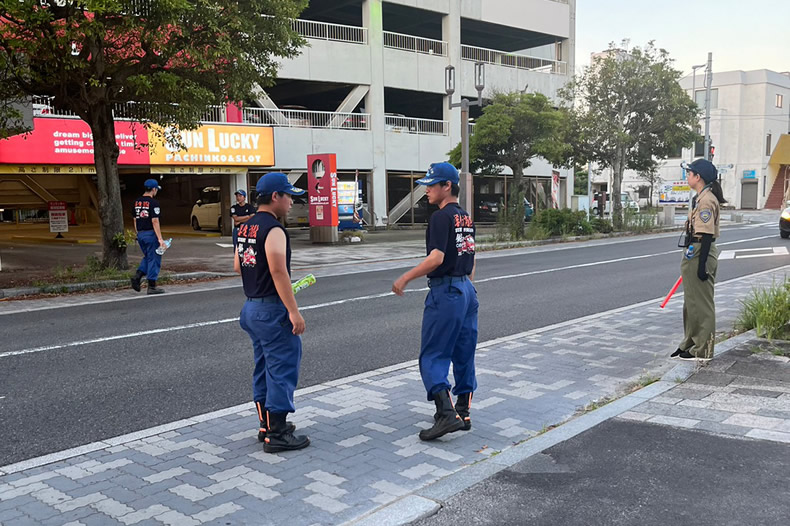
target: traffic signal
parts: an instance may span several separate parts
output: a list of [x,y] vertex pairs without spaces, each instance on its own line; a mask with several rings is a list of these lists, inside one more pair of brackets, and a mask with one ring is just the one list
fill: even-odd
[[715,146],[714,146],[711,144],[709,148],[709,158],[710,162],[713,162],[714,158],[715,150]]

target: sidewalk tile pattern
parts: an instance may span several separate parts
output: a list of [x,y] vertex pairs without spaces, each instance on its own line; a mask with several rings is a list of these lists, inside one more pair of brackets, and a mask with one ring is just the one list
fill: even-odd
[[[479,389],[472,408],[473,430],[457,432],[433,442],[420,442],[417,431],[429,426],[434,407],[427,403],[416,364],[406,364],[313,388],[297,397],[297,413],[292,417],[299,430],[309,434],[313,445],[302,451],[272,455],[263,453],[256,437],[257,421],[253,407],[164,433],[119,444],[70,459],[0,477],[0,523],[7,526],[19,524],[63,525],[208,524],[338,524],[363,515],[460,469],[535,435],[547,426],[564,421],[589,402],[610,395],[646,375],[662,374],[674,364],[667,358],[680,334],[682,301],[676,300],[663,312],[653,302],[491,342],[478,349]],[[760,398],[762,406],[749,402],[756,397],[744,394],[725,408],[716,404],[723,387],[717,381],[687,385],[649,405],[662,410],[634,412],[635,418],[669,417],[687,424],[704,419],[696,412],[704,409],[707,423],[738,429],[780,437],[790,432],[776,412],[787,409],[787,393]],[[717,289],[719,328],[731,326],[739,302],[757,282],[771,283],[771,274],[724,284]],[[757,389],[778,393],[777,389],[745,383],[727,385],[726,389]]]
[[685,383],[622,414],[620,418],[658,424],[664,424],[728,435],[790,443],[790,344],[756,339],[742,344],[698,370]]

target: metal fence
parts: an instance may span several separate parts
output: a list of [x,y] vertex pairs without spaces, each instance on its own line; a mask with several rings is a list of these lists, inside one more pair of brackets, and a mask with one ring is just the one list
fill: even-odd
[[422,135],[448,135],[448,121],[425,119],[416,118],[401,116],[385,115],[385,127],[388,132],[417,134]]
[[409,35],[385,31],[384,34],[384,46],[390,48],[402,50],[417,53],[441,56],[447,56],[447,42]]
[[327,40],[351,43],[367,44],[368,40],[367,35],[367,28],[354,26],[328,23],[301,19],[296,19],[292,21],[293,28],[297,33],[305,38]]
[[461,51],[462,59],[520,69],[563,75],[567,75],[567,63],[560,61],[488,49],[465,45],[462,45]]
[[256,108],[244,107],[243,112],[243,122],[251,124],[258,124],[274,126],[298,128],[315,128],[357,130],[369,130],[370,115],[366,113],[349,113],[303,110]]

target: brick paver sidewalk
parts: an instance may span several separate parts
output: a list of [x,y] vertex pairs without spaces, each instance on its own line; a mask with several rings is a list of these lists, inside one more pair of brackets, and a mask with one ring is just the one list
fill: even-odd
[[[667,310],[660,311],[656,301],[637,305],[482,344],[477,353],[479,387],[473,408],[473,431],[458,432],[431,443],[420,442],[416,432],[429,425],[434,409],[426,400],[415,362],[398,365],[300,390],[294,422],[311,437],[312,445],[303,451],[274,455],[264,454],[256,438],[256,413],[249,404],[97,443],[73,451],[0,468],[0,523],[9,526],[17,524],[127,525],[136,524],[336,524],[349,521],[540,432],[546,426],[562,422],[590,402],[613,393],[643,376],[663,374],[675,364],[667,358],[682,333],[681,298],[675,298]],[[718,321],[721,329],[731,325],[742,299],[753,286],[781,279],[789,267],[717,286]]]

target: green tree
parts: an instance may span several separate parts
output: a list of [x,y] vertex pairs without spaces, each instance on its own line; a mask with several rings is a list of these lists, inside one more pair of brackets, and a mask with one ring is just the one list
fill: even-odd
[[252,0],[234,2],[211,0],[0,0],[0,64],[6,67],[0,81],[0,99],[16,99],[33,95],[51,96],[56,108],[73,112],[89,125],[93,135],[103,247],[102,263],[106,266],[124,268],[128,266],[125,252],[113,239],[124,232],[117,163],[119,151],[115,138],[113,108],[125,103],[123,117],[168,128],[195,129],[209,105],[244,100],[250,97],[256,85],[268,86],[275,76],[278,58],[294,56],[303,42],[293,30],[289,19],[298,16],[308,0]]
[[[542,157],[556,166],[566,165],[572,153],[572,145],[565,139],[570,127],[566,110],[555,108],[550,100],[542,94],[509,93],[494,95],[491,103],[483,107],[483,113],[476,121],[474,132],[470,139],[470,170],[474,173],[499,174],[504,166],[510,168],[514,178],[511,195],[516,196],[524,192],[522,177],[526,168],[530,167],[535,157]],[[461,166],[461,147],[459,143],[449,154],[451,164]]]
[[588,192],[588,172],[586,168],[582,168],[576,165],[574,168],[575,173],[574,176],[574,195],[582,195],[586,196]]
[[682,73],[673,67],[673,62],[665,50],[656,48],[651,41],[645,48],[617,49],[611,44],[612,50],[603,58],[597,60],[590,66],[563,91],[564,98],[573,105],[574,149],[579,160],[596,162],[599,168],[611,167],[613,171],[613,222],[616,228],[622,228],[623,220],[620,196],[624,170],[631,169],[644,173],[655,169],[659,160],[665,159],[680,147],[690,146],[696,136],[695,129],[698,123],[698,108],[678,83]]

